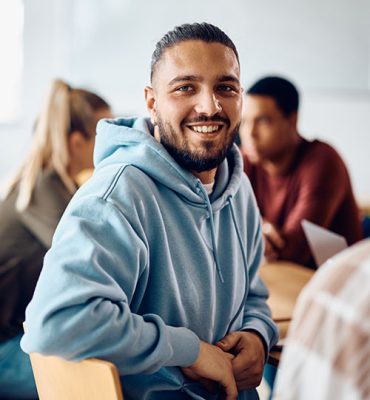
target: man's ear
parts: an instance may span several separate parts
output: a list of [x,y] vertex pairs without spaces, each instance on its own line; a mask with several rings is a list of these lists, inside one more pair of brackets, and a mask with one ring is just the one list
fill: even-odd
[[152,87],[146,86],[144,90],[145,95],[145,99],[148,111],[149,111],[150,115],[151,121],[154,126],[157,125],[157,114],[156,101],[154,91]]

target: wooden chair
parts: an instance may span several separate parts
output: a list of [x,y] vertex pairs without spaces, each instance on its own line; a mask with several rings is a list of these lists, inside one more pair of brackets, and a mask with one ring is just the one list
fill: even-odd
[[36,353],[31,353],[30,357],[39,398],[41,400],[123,400],[122,390],[119,375],[116,366],[110,362],[92,358],[78,362],[67,361],[61,358],[54,356],[46,356]]

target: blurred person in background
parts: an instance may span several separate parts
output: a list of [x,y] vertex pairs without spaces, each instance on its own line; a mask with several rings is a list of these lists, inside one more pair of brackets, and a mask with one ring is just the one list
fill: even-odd
[[[301,221],[305,219],[344,236],[350,245],[362,238],[362,233],[359,214],[346,167],[340,156],[330,145],[318,140],[308,141],[301,136],[297,129],[299,102],[299,93],[295,86],[289,81],[281,77],[269,76],[256,81],[247,91],[244,100],[240,136],[244,161],[244,169],[251,182],[263,220],[262,228],[265,241],[265,257],[267,261],[282,260],[290,261],[312,268],[316,266],[301,226]],[[277,370],[269,364],[265,367],[264,378],[272,389]]]
[[0,388],[0,397],[23,399],[37,397],[35,385],[28,355],[22,352],[19,345],[23,330],[22,324],[25,318],[25,309],[31,298],[42,267],[44,255],[51,245],[52,237],[58,222],[71,198],[78,186],[78,177],[80,172],[93,167],[93,151],[95,140],[95,128],[99,119],[111,116],[111,110],[107,102],[97,95],[87,90],[72,88],[62,80],[54,80],[51,85],[46,101],[37,121],[29,153],[19,169],[4,191],[0,206]]
[[240,136],[244,161],[244,169],[252,184],[263,219],[263,230],[265,241],[265,258],[270,261],[278,259],[291,261],[313,268],[317,267],[314,262],[301,226],[302,219],[306,219],[345,237],[349,246],[363,238],[358,209],[355,201],[347,168],[339,155],[330,145],[318,140],[308,141],[298,133],[297,126],[299,99],[298,91],[292,83],[281,77],[270,76],[259,80],[248,89],[244,98],[242,122],[240,129]]

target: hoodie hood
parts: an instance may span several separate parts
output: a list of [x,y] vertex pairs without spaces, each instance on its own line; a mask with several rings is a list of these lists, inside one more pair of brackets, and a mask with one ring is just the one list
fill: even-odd
[[[140,118],[121,118],[112,120],[105,119],[98,122],[97,133],[94,155],[94,164],[97,169],[107,165],[118,164],[128,164],[136,167],[155,180],[176,192],[190,202],[204,207],[206,192],[199,179],[179,165],[166,150],[152,135],[153,127],[148,119]],[[239,188],[243,171],[242,160],[238,148],[234,145],[227,159],[222,162],[217,171],[214,190],[210,198],[212,209],[216,211],[224,206],[228,199],[234,196]]]

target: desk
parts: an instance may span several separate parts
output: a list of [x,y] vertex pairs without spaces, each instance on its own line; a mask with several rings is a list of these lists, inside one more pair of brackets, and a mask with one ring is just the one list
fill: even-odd
[[[289,327],[297,297],[302,289],[314,274],[314,270],[309,269],[300,265],[288,262],[281,261],[263,264],[261,267],[260,272],[260,277],[266,285],[270,292],[270,296],[267,302],[271,309],[273,320],[277,323],[279,330],[281,339],[285,338]],[[274,347],[269,355],[269,363],[277,367],[280,357],[281,351],[281,347]]]

